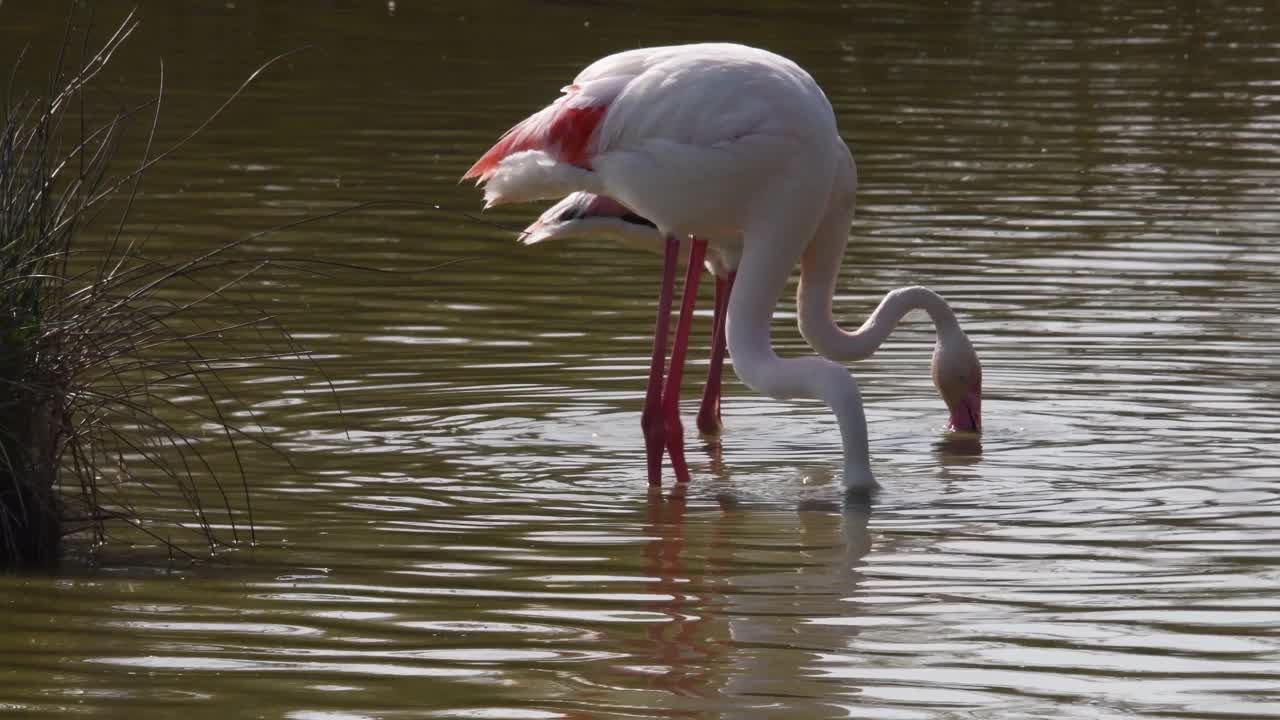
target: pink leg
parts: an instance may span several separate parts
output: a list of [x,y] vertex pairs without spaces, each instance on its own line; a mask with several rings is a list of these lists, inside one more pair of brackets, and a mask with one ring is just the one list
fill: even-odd
[[720,412],[721,382],[723,363],[727,349],[726,338],[728,301],[736,273],[730,273],[727,278],[716,277],[715,305],[710,360],[703,398],[697,418],[697,425],[700,431],[706,434],[718,434],[722,427]]
[[670,363],[662,395],[667,447],[678,482],[683,483],[690,481],[683,447],[683,429],[679,414],[680,389],[694,307],[697,299],[697,291],[707,244],[706,239],[692,238],[690,245],[690,254],[682,294],[682,299]]
[[659,298],[650,371],[641,419],[642,430],[645,440],[648,481],[651,486],[661,486],[661,468],[663,453],[666,443],[666,435],[662,404],[664,365],[666,358],[667,338],[679,244],[675,236],[668,236],[665,242],[664,263]]

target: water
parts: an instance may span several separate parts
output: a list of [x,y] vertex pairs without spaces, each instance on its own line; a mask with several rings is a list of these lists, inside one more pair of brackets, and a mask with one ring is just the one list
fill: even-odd
[[[258,422],[294,461],[248,449],[259,544],[191,568],[146,545],[109,547],[97,564],[77,553],[57,576],[0,578],[7,632],[0,634],[0,705],[16,716],[379,718],[844,717],[867,718],[1280,718],[1279,450],[1280,318],[1276,310],[1280,95],[1274,64],[1280,33],[1267,4],[981,2],[925,8],[886,0],[845,9],[788,3],[613,8],[594,4],[233,3],[141,3],[142,29],[111,68],[110,86],[127,98],[167,87],[158,146],[183,138],[260,62],[286,49],[316,45],[275,67],[206,132],[149,176],[131,226],[155,252],[186,253],[281,223],[378,198],[427,204],[378,207],[266,236],[263,251],[395,270],[274,273],[253,288],[318,357],[315,373],[247,372],[239,417]],[[459,215],[479,208],[478,193],[455,179],[501,130],[550,98],[584,62],[619,48],[709,39],[765,44],[808,66],[830,94],[860,165],[859,210],[835,308],[855,326],[887,289],[920,282],[952,301],[983,359],[987,394],[981,450],[944,433],[945,412],[928,383],[929,324],[909,320],[877,357],[854,366],[867,402],[874,467],[886,489],[869,513],[838,502],[839,443],[833,420],[819,404],[768,402],[730,380],[721,443],[690,436],[691,487],[647,492],[638,425],[659,259],[595,242],[520,248],[508,232]],[[0,48],[47,47],[61,17],[38,2],[0,6]],[[774,333],[786,353],[805,352],[785,302]],[[686,389],[689,426],[705,356],[696,353]],[[538,212],[523,206],[486,215],[519,228]],[[695,328],[695,345],[709,334],[705,312]],[[100,23],[125,8],[99,3]]]

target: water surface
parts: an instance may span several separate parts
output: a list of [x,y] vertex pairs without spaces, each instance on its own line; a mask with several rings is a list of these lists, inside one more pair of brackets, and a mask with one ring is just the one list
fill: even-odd
[[[244,371],[238,414],[290,452],[293,468],[269,451],[248,449],[258,544],[201,566],[170,565],[159,548],[111,546],[96,564],[74,557],[58,576],[0,578],[8,631],[0,635],[0,706],[20,716],[327,718],[1251,718],[1280,717],[1280,492],[1280,317],[1278,313],[1280,33],[1268,4],[991,2],[927,7],[887,0],[839,8],[826,4],[642,5],[466,3],[141,2],[142,27],[109,71],[109,86],[124,99],[154,92],[163,58],[166,96],[157,143],[163,148],[187,134],[258,64],[283,50],[315,45],[272,69],[207,131],[148,176],[130,226],[155,253],[191,253],[268,227],[375,199],[402,201],[271,234],[256,243],[261,252],[395,270],[268,273],[253,288],[316,355],[314,372]],[[639,423],[659,259],[597,241],[521,248],[508,231],[464,217],[482,202],[457,176],[511,123],[546,102],[587,61],[619,48],[713,39],[763,44],[806,65],[829,93],[860,166],[859,209],[835,307],[854,326],[890,288],[925,283],[951,300],[984,360],[986,432],[979,447],[944,432],[945,412],[927,380],[932,333],[923,316],[905,323],[878,355],[853,367],[866,399],[874,467],[886,489],[869,512],[839,501],[839,434],[821,404],[772,402],[729,380],[722,440],[688,437],[693,481],[686,492],[646,488]],[[0,8],[2,55],[29,41],[36,61],[61,28],[59,10],[12,0]],[[789,299],[778,308],[775,338],[784,353],[804,353]],[[540,208],[515,206],[485,216],[521,228]],[[696,351],[686,390],[689,426],[705,355]],[[97,22],[124,14],[125,3],[102,2]],[[174,499],[160,496],[153,510],[176,516]],[[698,344],[710,331],[706,312],[694,329]],[[140,136],[120,151],[141,155]]]

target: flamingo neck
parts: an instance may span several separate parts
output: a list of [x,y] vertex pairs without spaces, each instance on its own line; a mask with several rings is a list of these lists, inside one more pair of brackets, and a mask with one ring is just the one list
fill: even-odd
[[832,308],[832,295],[835,273],[831,272],[829,278],[811,278],[808,273],[802,280],[798,296],[800,329],[806,340],[823,356],[840,361],[855,361],[870,357],[888,338],[902,318],[913,310],[923,310],[928,313],[934,324],[940,343],[945,344],[959,340],[964,334],[952,309],[941,296],[925,287],[917,286],[896,289],[886,295],[875,310],[857,330],[850,332],[842,329],[834,318]]
[[[834,412],[839,426],[844,454],[844,484],[851,489],[869,490],[877,485],[869,463],[867,428],[860,390],[855,380],[842,365],[818,356],[782,358],[773,349],[770,328],[774,306],[802,249],[798,244],[773,240],[792,232],[811,237],[812,229],[800,226],[804,219],[818,213],[807,214],[802,207],[783,206],[777,213],[761,212],[760,226],[745,235],[743,250],[729,304],[727,335],[729,351],[736,373],[743,382],[757,391],[776,399],[807,398],[821,400]],[[781,198],[779,202],[799,202],[814,196],[797,193]]]

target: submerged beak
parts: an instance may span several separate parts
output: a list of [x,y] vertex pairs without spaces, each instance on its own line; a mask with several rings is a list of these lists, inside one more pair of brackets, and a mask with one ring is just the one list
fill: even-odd
[[981,390],[976,388],[967,392],[961,399],[951,406],[950,425],[955,431],[981,433]]

